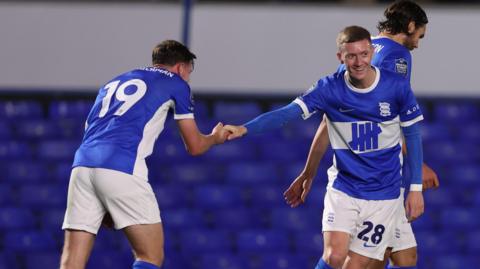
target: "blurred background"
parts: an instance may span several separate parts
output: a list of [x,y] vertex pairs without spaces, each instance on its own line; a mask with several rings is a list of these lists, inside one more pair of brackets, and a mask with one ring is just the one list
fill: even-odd
[[[335,36],[345,26],[358,23],[376,34],[376,25],[389,1],[360,0],[332,1],[273,0],[269,1],[172,1],[0,1],[0,235],[0,269],[57,268],[64,235],[61,231],[72,157],[82,138],[84,122],[100,85],[121,72],[150,64],[151,49],[163,39],[177,39],[187,44],[198,57],[191,83],[196,102],[195,113],[200,127],[206,134],[219,121],[238,125],[263,112],[287,104],[321,77],[334,72],[337,68]],[[293,210],[285,205],[282,193],[302,170],[310,144],[319,123],[319,115],[306,121],[289,123],[283,130],[224,144],[199,157],[187,156],[173,119],[169,119],[150,159],[150,180],[160,205],[166,240],[165,269],[220,269],[255,268],[282,269],[313,268],[322,252],[321,218],[326,181],[326,170],[331,164],[331,151],[323,161],[306,204]],[[480,121],[480,95],[477,83],[480,8],[480,1],[419,1],[429,16],[427,34],[413,54],[412,84],[425,116],[423,131],[425,161],[440,175],[440,189],[425,192],[426,212],[414,225],[419,255],[418,268],[433,269],[478,268],[480,263]],[[122,232],[100,229],[88,268],[131,268],[133,258]]]

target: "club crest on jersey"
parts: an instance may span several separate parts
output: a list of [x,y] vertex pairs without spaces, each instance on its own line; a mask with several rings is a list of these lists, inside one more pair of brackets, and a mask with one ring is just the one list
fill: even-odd
[[386,116],[390,116],[391,114],[390,108],[390,104],[387,102],[379,102],[380,115],[386,117]]
[[406,77],[408,70],[408,66],[407,61],[403,58],[398,58],[400,59],[395,59],[395,72],[401,74],[405,75]]

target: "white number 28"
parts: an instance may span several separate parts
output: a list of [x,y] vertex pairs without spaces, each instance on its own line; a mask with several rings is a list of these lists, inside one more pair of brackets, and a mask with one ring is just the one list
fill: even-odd
[[[102,102],[102,107],[100,111],[99,116],[101,118],[105,116],[109,108],[110,103],[113,95],[115,94],[115,98],[120,101],[125,102],[115,111],[114,115],[121,116],[127,111],[138,101],[143,97],[146,92],[147,88],[146,84],[143,80],[137,79],[132,79],[120,84],[119,80],[108,83],[105,87],[107,89],[107,93]],[[136,91],[132,94],[128,95],[125,93],[125,89],[130,86],[136,86]]]

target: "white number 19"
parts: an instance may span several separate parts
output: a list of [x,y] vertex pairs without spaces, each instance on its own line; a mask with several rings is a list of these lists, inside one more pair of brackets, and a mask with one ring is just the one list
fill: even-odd
[[[102,99],[102,107],[99,114],[100,118],[104,117],[108,111],[112,96],[116,91],[115,97],[117,100],[125,102],[115,111],[114,115],[121,116],[129,109],[138,101],[143,97],[146,92],[147,88],[146,84],[143,80],[137,79],[132,79],[125,82],[120,85],[120,80],[114,81],[106,85],[107,92],[106,96]],[[130,86],[136,86],[136,91],[132,94],[128,95],[125,93],[125,89]]]

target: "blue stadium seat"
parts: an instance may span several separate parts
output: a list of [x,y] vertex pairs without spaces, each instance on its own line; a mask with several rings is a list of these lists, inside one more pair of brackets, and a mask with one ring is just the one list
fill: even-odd
[[171,166],[171,172],[175,183],[193,184],[206,183],[218,181],[221,177],[220,171],[219,167],[215,164],[211,164],[196,162],[198,163],[185,163],[175,164]]
[[466,241],[466,246],[468,253],[475,255],[479,255],[477,254],[480,253],[480,244],[477,242],[480,242],[480,229],[476,229],[468,233],[468,237]]
[[0,118],[12,119],[13,120],[20,119],[24,119],[43,118],[43,114],[42,105],[35,101],[7,101],[5,102],[0,102]]
[[155,143],[154,150],[148,161],[157,165],[159,164],[169,164],[183,162],[193,159],[187,152],[185,146],[180,138],[171,139],[165,138],[160,137]]
[[47,210],[40,210],[38,216],[39,224],[40,228],[44,229],[45,230],[51,230],[60,229],[63,223],[65,211],[66,204],[59,208],[50,208]]
[[226,143],[218,147],[213,147],[200,158],[217,163],[224,163],[239,162],[257,160],[257,151],[255,143],[250,143],[250,141],[242,140],[237,140],[230,142]]
[[6,253],[9,251],[5,251],[1,253],[0,254],[0,269],[21,269],[21,265],[17,263],[15,255],[11,255],[11,253]]
[[46,251],[51,250],[57,250],[60,246],[59,242],[56,241],[54,237],[51,233],[45,231],[29,230],[18,230],[16,231],[12,231],[6,234],[3,239],[3,245],[11,251],[26,252]]
[[0,229],[25,229],[32,228],[35,224],[35,217],[30,209],[13,207],[4,207],[0,209]]
[[52,101],[49,106],[49,117],[52,119],[57,119],[72,118],[79,119],[85,121],[90,110],[94,102],[90,100],[87,101],[83,100],[70,101],[60,100],[58,101]]
[[277,182],[280,174],[279,167],[273,163],[269,162],[236,162],[228,165],[226,172],[226,176],[227,180],[231,183],[240,184],[253,184],[257,185],[265,183]]
[[232,207],[241,206],[244,204],[241,189],[230,186],[214,185],[202,185],[204,186],[199,186],[194,189],[194,202],[197,207],[207,209],[211,209],[228,208]]
[[0,160],[9,160],[22,159],[24,160],[32,158],[33,154],[31,149],[28,143],[24,142],[17,141],[5,139],[0,141]]
[[68,189],[67,186],[62,186],[51,184],[28,184],[20,187],[18,192],[19,196],[19,204],[26,207],[33,208],[58,208],[66,206],[67,194]]
[[306,230],[301,232],[293,233],[294,237],[293,238],[293,245],[296,252],[309,255],[318,255],[319,258],[322,253],[324,247],[323,236],[321,226],[316,229]]
[[455,193],[448,189],[440,187],[440,188],[436,189],[432,191],[428,191],[424,192],[425,204],[429,207],[443,208],[450,205],[455,204],[456,198]]
[[267,254],[261,256],[260,261],[260,266],[257,268],[280,269],[301,269],[308,268],[307,257],[305,256],[292,254],[287,252],[283,253]]
[[434,263],[433,261],[434,267],[432,268],[445,269],[453,269],[474,268],[478,268],[478,261],[474,258],[467,255],[463,255],[459,254],[455,255],[449,254],[451,255],[446,255],[438,256],[434,259]]
[[450,102],[440,102],[436,103],[434,108],[435,110],[435,116],[437,121],[444,122],[448,122],[458,124],[471,122],[476,119],[478,119],[479,109],[474,103],[468,102],[448,101]]
[[[114,230],[111,229],[101,228],[98,233],[96,237],[93,252],[98,251],[117,250],[121,250],[121,245],[120,240],[125,237],[123,233],[119,233]],[[129,245],[126,249],[130,249]]]
[[12,205],[16,202],[14,199],[14,190],[10,184],[4,183],[0,183],[0,206],[7,206]]
[[240,252],[248,254],[257,253],[277,253],[281,251],[287,251],[289,247],[289,241],[288,237],[287,232],[282,231],[278,230],[245,230],[238,233],[237,240],[237,247]]
[[68,185],[71,173],[72,167],[72,162],[68,161],[65,161],[61,162],[54,162],[51,169],[52,173],[51,179],[55,182],[65,185]]
[[278,208],[273,210],[271,219],[273,228],[290,230],[300,232],[306,230],[312,230],[317,229],[321,230],[321,226],[322,212],[314,209],[300,208]]
[[8,180],[13,183],[20,185],[28,183],[39,182],[43,180],[48,179],[49,173],[47,168],[44,163],[37,162],[33,162],[30,160],[26,160],[22,161],[17,161],[9,162],[6,168],[5,175]]
[[422,139],[427,143],[429,143],[433,141],[451,141],[452,137],[452,135],[450,129],[447,124],[440,122],[435,122],[431,123],[423,123],[420,125],[422,133]]
[[449,177],[455,181],[454,184],[459,186],[463,189],[465,189],[465,187],[474,187],[478,185],[480,173],[480,168],[477,164],[479,163],[475,164],[471,163],[473,164],[465,164],[451,167],[450,170],[450,175]]
[[21,120],[17,121],[13,124],[16,130],[16,137],[18,138],[34,140],[47,139],[54,138],[58,136],[59,126],[52,121],[47,120],[43,119],[28,119],[26,120]]
[[56,268],[59,266],[60,260],[60,251],[56,250],[52,251],[40,251],[32,253],[28,253],[30,254],[24,256],[22,260],[26,261],[25,262],[25,269],[51,268]]
[[416,240],[418,245],[419,251],[419,256],[430,256],[434,255],[437,257],[442,255],[451,253],[454,251],[458,251],[460,246],[459,238],[455,238],[455,235],[435,232],[436,231],[415,231]]
[[217,230],[202,230],[197,229],[193,230],[189,230],[181,233],[180,238],[179,244],[183,254],[202,254],[215,253],[223,251],[232,251],[233,242],[230,233],[225,231]]
[[480,226],[480,211],[475,208],[455,207],[448,207],[444,208],[441,214],[441,224],[444,229],[460,229],[465,230],[472,229],[476,228]]
[[253,187],[248,194],[249,204],[253,207],[269,208],[274,207],[289,208],[285,201],[283,195],[285,188],[276,184],[266,185],[262,185],[258,184]]
[[182,187],[178,185],[172,184],[174,185],[153,185],[152,187],[155,194],[160,207],[160,209],[172,208],[172,209],[176,208],[180,208],[188,206],[189,201],[189,197],[191,197],[191,195],[187,189]]
[[200,264],[199,269],[242,269],[249,268],[245,259],[245,258],[239,255],[235,255],[230,253],[217,253],[215,254],[206,254],[201,256],[201,260]]
[[46,140],[39,143],[37,151],[37,156],[44,160],[50,160],[57,161],[61,160],[66,161],[73,161],[73,159],[75,152],[80,145],[80,141],[74,140]]
[[203,218],[203,214],[198,209],[177,208],[173,209],[167,209],[161,211],[162,222],[165,229],[194,228],[200,228],[205,227],[205,223]]
[[461,128],[455,129],[457,130],[456,134],[456,138],[468,141],[470,141],[474,143],[479,140],[480,140],[480,125],[477,120],[476,122],[472,122],[468,123],[462,125]]
[[275,140],[270,142],[266,142],[259,145],[260,158],[270,161],[283,162],[289,163],[297,161],[306,159],[309,149],[310,144],[302,143],[301,144],[295,143],[291,143],[290,141],[286,141],[283,143],[277,143]]
[[219,101],[214,104],[214,118],[219,121],[230,124],[242,124],[252,119],[262,113],[262,111],[258,103],[254,102],[225,102]]
[[109,268],[122,269],[131,269],[134,261],[132,254],[125,251],[123,252],[119,251],[107,250],[97,251],[92,252],[91,256],[87,264],[87,269]]
[[235,208],[219,209],[212,211],[212,222],[213,226],[217,229],[224,229],[239,230],[249,228],[258,228],[262,227],[262,223],[260,215],[254,208],[234,207]]
[[13,133],[11,129],[12,129],[10,123],[5,120],[1,119],[0,120],[0,141],[3,141],[12,137],[13,136],[12,133]]
[[[429,203],[430,202],[426,201],[425,202],[427,209],[422,215],[421,217],[412,222],[412,225],[414,232],[419,231],[432,231],[438,229],[439,223],[439,215],[436,211],[431,208]],[[438,206],[439,210],[441,210],[442,206]]]
[[68,118],[64,119],[60,119],[54,120],[56,124],[59,128],[56,131],[58,136],[65,139],[77,140],[80,144],[81,139],[82,139],[85,132],[85,123],[86,119],[82,120],[83,119],[77,119]]

